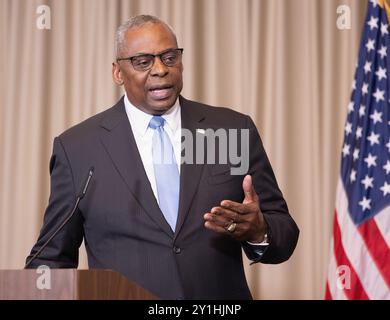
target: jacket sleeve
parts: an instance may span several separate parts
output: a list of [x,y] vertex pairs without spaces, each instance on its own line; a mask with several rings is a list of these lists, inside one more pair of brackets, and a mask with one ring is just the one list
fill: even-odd
[[[51,184],[49,202],[45,212],[43,224],[37,241],[26,260],[26,262],[35,254],[63,221],[67,218],[74,206],[76,201],[76,190],[70,165],[64,148],[59,137],[54,139],[53,147],[53,151],[50,162],[50,170]],[[31,264],[28,268],[36,268],[41,265],[46,265],[52,268],[76,268],[78,265],[78,250],[83,238],[83,219],[80,211],[77,210],[73,216],[68,222],[40,254]]]
[[250,245],[243,245],[243,248],[248,258],[255,262],[260,262],[270,264],[280,263],[286,261],[292,254],[297,244],[299,233],[299,229],[289,213],[287,205],[279,188],[274,174],[272,168],[265,151],[259,134],[252,120],[248,116],[249,140],[249,152],[250,164],[248,174],[251,175],[255,190],[259,197],[260,207],[267,225],[267,233],[269,241],[269,245],[261,256],[255,255]]

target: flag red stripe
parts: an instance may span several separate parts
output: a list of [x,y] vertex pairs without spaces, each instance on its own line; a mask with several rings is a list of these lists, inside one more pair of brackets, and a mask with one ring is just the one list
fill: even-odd
[[337,216],[337,212],[335,211],[333,230],[334,234],[334,252],[337,266],[341,266],[341,265],[349,267],[350,273],[350,284],[351,284],[350,288],[344,288],[344,292],[348,299],[352,300],[356,299],[363,300],[368,300],[369,298],[362,285],[356,273],[356,272],[346,254],[341,240],[341,231],[338,222]]
[[332,297],[330,290],[328,281],[327,280],[326,285],[325,300],[333,300]]
[[388,287],[390,288],[390,264],[387,262],[390,261],[390,254],[389,247],[386,241],[383,237],[381,232],[378,227],[374,219],[369,219],[368,221],[362,224],[358,228],[359,232],[363,238],[365,242],[369,252],[373,259],[376,265],[383,277]]

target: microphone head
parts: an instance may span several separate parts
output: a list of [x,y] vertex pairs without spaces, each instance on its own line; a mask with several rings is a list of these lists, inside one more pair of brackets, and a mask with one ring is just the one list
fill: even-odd
[[92,166],[89,168],[88,175],[81,191],[79,195],[79,198],[82,199],[85,195],[86,193],[91,179],[94,171],[94,167]]

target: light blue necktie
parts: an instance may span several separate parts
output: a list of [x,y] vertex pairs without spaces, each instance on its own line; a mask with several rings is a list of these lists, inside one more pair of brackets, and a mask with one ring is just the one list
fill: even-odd
[[160,209],[163,213],[166,220],[174,232],[175,230],[178,213],[180,182],[180,178],[173,147],[167,134],[164,129],[164,124],[165,120],[160,116],[155,116],[150,120],[149,127],[154,129],[152,150],[154,170]]

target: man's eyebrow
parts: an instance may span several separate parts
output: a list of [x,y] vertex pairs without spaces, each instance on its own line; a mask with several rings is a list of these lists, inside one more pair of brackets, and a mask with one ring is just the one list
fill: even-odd
[[159,52],[156,54],[155,54],[148,52],[139,52],[132,56],[152,55],[157,55],[162,54],[171,50],[174,50],[179,48],[173,47],[165,49],[163,51]]
[[153,55],[153,54],[145,52],[140,52],[133,55],[134,56],[138,56],[149,55]]

